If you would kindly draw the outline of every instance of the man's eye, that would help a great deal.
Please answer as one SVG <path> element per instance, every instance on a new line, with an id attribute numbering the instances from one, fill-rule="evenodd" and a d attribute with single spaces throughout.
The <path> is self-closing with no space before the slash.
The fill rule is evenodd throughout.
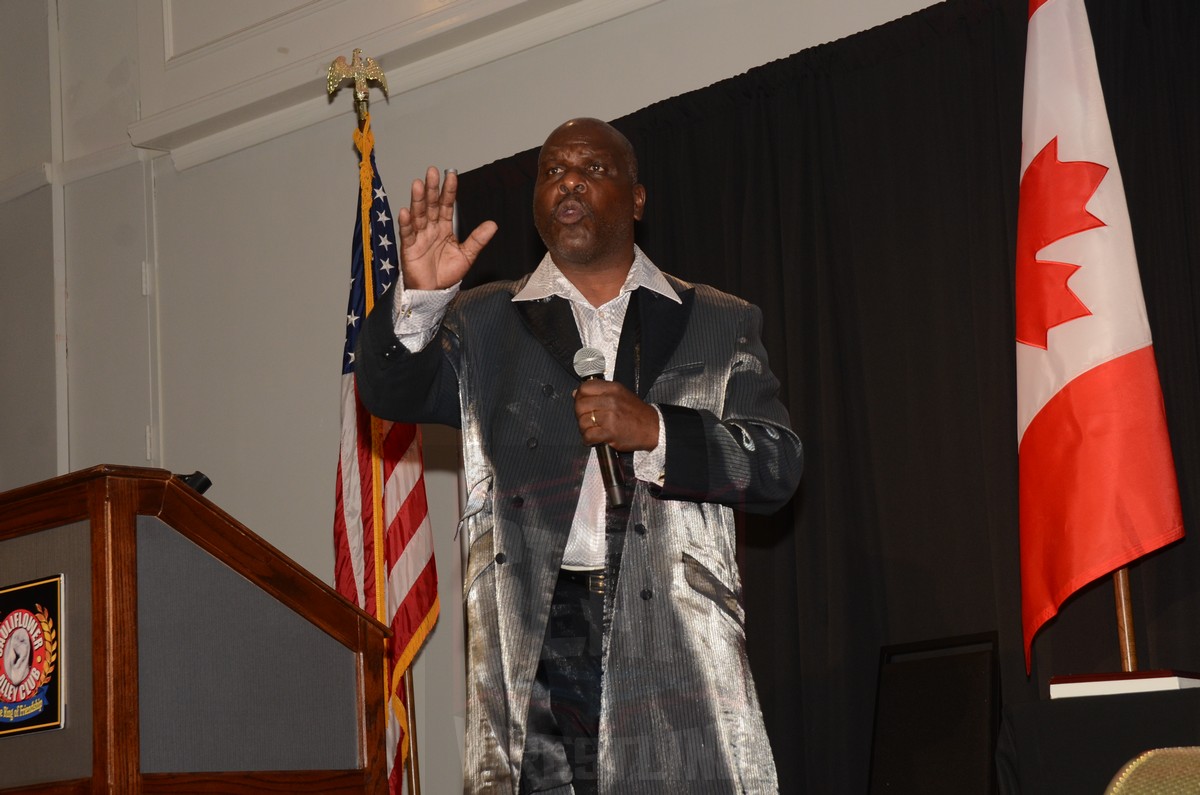
<path id="1" fill-rule="evenodd" d="M 605 169 L 604 165 L 599 163 L 595 163 L 590 166 L 591 171 L 597 173 L 602 173 Z"/>

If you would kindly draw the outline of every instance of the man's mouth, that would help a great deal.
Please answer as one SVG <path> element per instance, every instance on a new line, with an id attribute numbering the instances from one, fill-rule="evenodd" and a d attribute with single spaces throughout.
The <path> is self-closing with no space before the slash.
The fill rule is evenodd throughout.
<path id="1" fill-rule="evenodd" d="M 577 199 L 569 198 L 559 203 L 556 207 L 554 213 L 554 218 L 559 222 L 565 224 L 573 224 L 583 219 L 588 213 L 586 206 Z"/>

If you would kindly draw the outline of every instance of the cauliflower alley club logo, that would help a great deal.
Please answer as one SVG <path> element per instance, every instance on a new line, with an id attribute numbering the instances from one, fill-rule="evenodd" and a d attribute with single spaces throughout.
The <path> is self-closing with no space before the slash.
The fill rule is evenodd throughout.
<path id="1" fill-rule="evenodd" d="M 58 727 L 61 723 L 61 716 L 57 669 L 59 641 L 55 618 L 58 611 L 61 576 L 0 590 L 0 735 Z"/>

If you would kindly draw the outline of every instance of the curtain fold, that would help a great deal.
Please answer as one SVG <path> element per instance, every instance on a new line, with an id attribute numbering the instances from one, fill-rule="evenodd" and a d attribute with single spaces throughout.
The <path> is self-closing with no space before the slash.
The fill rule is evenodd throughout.
<path id="1" fill-rule="evenodd" d="M 1034 676 L 1026 679 L 1021 645 L 1018 549 L 1013 284 L 1026 0 L 951 0 L 886 25 L 776 61 L 706 88 L 660 102 L 613 122 L 635 143 L 648 196 L 638 241 L 661 268 L 688 280 L 713 284 L 763 307 L 765 344 L 806 452 L 806 473 L 797 497 L 778 516 L 745 520 L 741 540 L 750 655 L 785 792 L 860 792 L 866 789 L 880 646 L 996 630 L 1000 633 L 1003 700 L 1006 704 L 1039 698 L 1050 675 L 1118 669 L 1111 585 L 1101 581 L 1070 601 L 1034 644 Z M 1196 269 L 1200 262 L 1200 112 L 1197 13 L 1193 0 L 1095 0 L 1088 5 L 1129 201 L 1189 527 L 1200 502 L 1200 321 Z M 1200 670 L 1198 542 L 1187 540 L 1134 566 L 1133 575 L 1143 666 Z M 460 175 L 462 229 L 491 217 L 501 229 L 470 276 L 470 284 L 522 275 L 534 266 L 544 251 L 533 229 L 530 207 L 536 148 Z"/>

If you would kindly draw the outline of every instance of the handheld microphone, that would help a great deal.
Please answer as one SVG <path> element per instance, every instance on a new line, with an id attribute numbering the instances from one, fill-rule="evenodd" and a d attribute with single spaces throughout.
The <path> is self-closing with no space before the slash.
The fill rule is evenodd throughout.
<path id="1" fill-rule="evenodd" d="M 623 480 L 614 450 L 607 444 L 594 445 L 609 506 L 620 507 L 626 504 Z M 578 350 L 573 359 L 573 367 L 578 376 L 584 381 L 595 379 L 604 379 L 605 361 L 603 353 L 594 348 L 585 347 Z"/>

